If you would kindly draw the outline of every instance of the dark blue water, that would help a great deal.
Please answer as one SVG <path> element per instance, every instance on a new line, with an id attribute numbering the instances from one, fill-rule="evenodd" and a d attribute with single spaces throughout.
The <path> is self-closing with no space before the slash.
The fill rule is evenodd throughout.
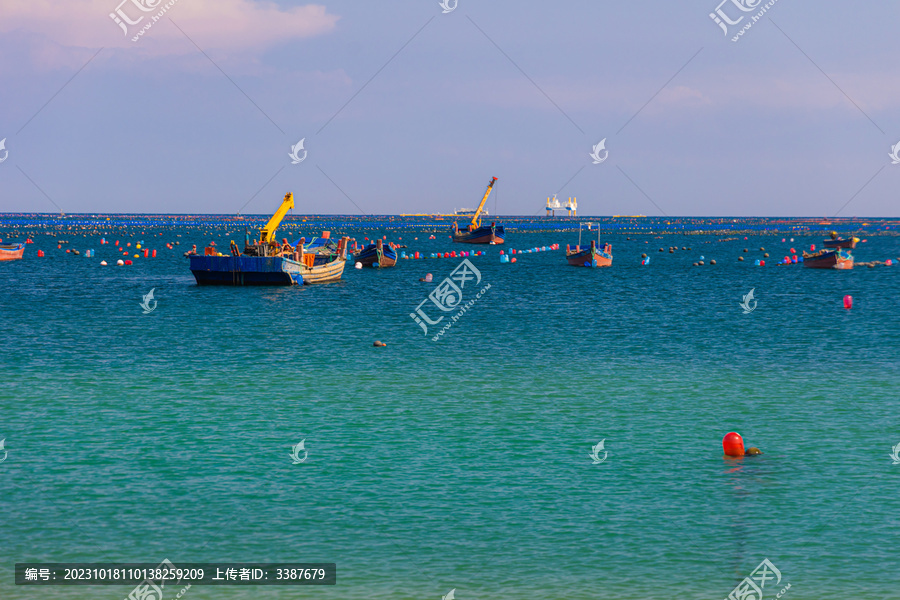
<path id="1" fill-rule="evenodd" d="M 193 244 L 226 243 L 237 230 L 210 226 L 120 231 L 108 238 L 157 249 L 159 256 L 116 267 L 118 255 L 97 236 L 36 234 L 22 261 L 2 263 L 0 428 L 9 457 L 0 466 L 0 598 L 124 599 L 131 587 L 14 587 L 13 563 L 33 561 L 208 562 L 336 562 L 336 587 L 191 587 L 184 598 L 439 598 L 455 588 L 455 598 L 723 598 L 766 557 L 778 568 L 783 580 L 764 589 L 768 599 L 790 582 L 789 599 L 899 598 L 900 467 L 888 455 L 900 441 L 899 266 L 830 271 L 775 265 L 776 259 L 822 241 L 822 236 L 756 235 L 720 243 L 721 235 L 608 234 L 616 259 L 608 270 L 567 267 L 563 250 L 516 255 L 516 264 L 500 264 L 498 246 L 470 259 L 488 290 L 435 342 L 408 316 L 462 259 L 401 260 L 394 269 L 347 269 L 340 284 L 282 288 L 197 288 L 181 253 Z M 509 232 L 506 250 L 577 242 L 577 232 Z M 900 257 L 900 238 L 875 235 L 853 252 L 859 262 Z M 468 249 L 417 230 L 388 234 L 422 253 Z M 732 429 L 766 454 L 739 460 L 723 460 L 721 437 Z M 308 461 L 292 465 L 291 447 L 304 439 Z M 592 465 L 591 447 L 605 439 L 606 461 Z M 361 237 L 388 232 L 365 227 L 331 232 Z M 152 287 L 158 305 L 147 315 L 138 304 Z M 738 303 L 753 288 L 758 305 L 746 315 Z M 771 254 L 766 267 L 753 267 L 762 246 Z M 96 249 L 96 258 L 65 254 L 66 249 Z M 853 309 L 841 306 L 844 295 L 853 295 Z M 434 283 L 417 281 L 430 271 Z"/>

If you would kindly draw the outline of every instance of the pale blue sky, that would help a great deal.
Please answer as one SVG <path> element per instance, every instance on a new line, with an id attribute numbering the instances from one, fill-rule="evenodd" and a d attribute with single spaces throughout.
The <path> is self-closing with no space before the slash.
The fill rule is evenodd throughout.
<path id="1" fill-rule="evenodd" d="M 120 0 L 73 0 L 42 4 L 21 0 L 0 0 L 0 134 L 10 155 L 0 165 L 0 211 L 83 212 L 269 213 L 287 191 L 294 191 L 298 212 L 383 214 L 447 211 L 476 204 L 491 176 L 497 176 L 496 200 L 500 214 L 541 214 L 547 195 L 577 196 L 581 215 L 593 214 L 899 216 L 900 167 L 887 156 L 900 137 L 900 76 L 896 47 L 900 2 L 884 0 L 863 3 L 780 0 L 735 44 L 710 18 L 717 0 L 622 2 L 587 0 L 553 3 L 459 0 L 456 10 L 443 15 L 437 0 L 303 3 L 242 0 L 179 0 L 138 42 L 131 42 L 109 16 Z M 591 147 L 606 137 L 607 161 L 592 165 Z M 307 158 L 294 166 L 287 153 L 303 137 Z M 756 13 L 739 11 L 730 0 L 721 9 L 732 18 Z M 128 0 L 121 9 L 133 19 L 142 13 Z"/>

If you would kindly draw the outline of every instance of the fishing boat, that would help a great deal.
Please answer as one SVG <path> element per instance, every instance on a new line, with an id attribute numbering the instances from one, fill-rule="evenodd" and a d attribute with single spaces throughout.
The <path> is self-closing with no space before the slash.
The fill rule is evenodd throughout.
<path id="1" fill-rule="evenodd" d="M 596 267 L 607 267 L 612 265 L 612 249 L 609 243 L 604 244 L 602 251 L 599 247 L 599 225 L 598 228 L 598 240 L 591 240 L 589 247 L 581 245 L 582 228 L 586 226 L 589 232 L 593 223 L 589 222 L 580 224 L 579 233 L 579 243 L 574 248 L 567 244 L 566 251 L 566 257 L 569 265 L 575 266 Z"/>
<path id="2" fill-rule="evenodd" d="M 252 243 L 247 238 L 243 252 L 232 239 L 230 245 L 230 255 L 226 256 L 216 251 L 215 246 L 205 248 L 204 255 L 190 255 L 190 269 L 199 285 L 289 285 L 323 283 L 340 280 L 345 266 L 348 238 L 342 237 L 335 243 L 325 231 L 321 238 L 314 238 L 307 244 L 304 237 L 290 245 L 285 238 L 279 245 L 275 237 L 276 230 L 287 211 L 294 207 L 293 194 L 288 192 L 279 208 L 264 228 L 260 229 L 259 241 Z"/>
<path id="3" fill-rule="evenodd" d="M 476 244 L 502 244 L 505 240 L 505 231 L 503 226 L 493 222 L 489 225 L 481 225 L 481 217 L 487 200 L 497 179 L 493 177 L 486 190 L 481 202 L 475 212 L 471 221 L 466 230 L 460 230 L 457 223 L 454 222 L 452 229 L 452 237 L 454 242 Z"/>
<path id="4" fill-rule="evenodd" d="M 25 245 L 24 243 L 18 243 L 14 244 L 0 244 L 0 261 L 14 260 L 21 259 L 24 253 Z"/>
<path id="5" fill-rule="evenodd" d="M 846 270 L 852 269 L 854 265 L 854 259 L 850 252 L 843 249 L 828 250 L 824 249 L 814 253 L 803 252 L 803 267 L 808 268 L 837 269 Z"/>
<path id="6" fill-rule="evenodd" d="M 391 267 L 395 265 L 397 260 L 397 254 L 395 250 L 389 246 L 384 246 L 383 241 L 379 238 L 374 244 L 370 244 L 354 255 L 354 260 L 364 266 Z"/>
<path id="7" fill-rule="evenodd" d="M 856 245 L 860 240 L 857 237 L 843 238 L 838 237 L 836 232 L 831 232 L 831 238 L 825 240 L 824 243 L 825 248 L 833 248 L 855 249 Z"/>

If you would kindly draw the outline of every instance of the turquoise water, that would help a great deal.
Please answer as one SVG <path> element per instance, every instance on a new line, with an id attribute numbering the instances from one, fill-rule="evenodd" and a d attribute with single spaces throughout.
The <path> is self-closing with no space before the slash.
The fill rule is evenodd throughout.
<path id="1" fill-rule="evenodd" d="M 169 230 L 158 240 L 182 242 L 173 251 L 146 235 L 116 236 L 123 242 L 143 240 L 160 255 L 125 267 L 98 265 L 120 257 L 94 237 L 63 236 L 73 249 L 95 248 L 96 259 L 66 255 L 52 239 L 38 234 L 22 261 L 0 263 L 4 358 L 0 398 L 0 439 L 5 438 L 9 458 L 0 465 L 0 599 L 121 599 L 131 587 L 19 587 L 12 585 L 15 562 L 289 562 L 337 562 L 336 587 L 191 587 L 185 599 L 390 598 L 487 598 L 723 598 L 766 557 L 782 572 L 781 586 L 764 589 L 770 599 L 789 581 L 786 599 L 898 598 L 900 468 L 888 457 L 899 440 L 900 266 L 828 271 L 774 265 L 775 258 L 822 242 L 819 234 L 781 243 L 784 233 L 716 243 L 721 236 L 608 235 L 616 257 L 609 270 L 566 267 L 563 250 L 517 255 L 517 264 L 500 264 L 497 246 L 471 260 L 490 289 L 435 343 L 408 316 L 461 259 L 402 261 L 393 270 L 346 270 L 341 283 L 291 288 L 197 288 L 181 252 L 210 240 L 195 229 Z M 900 257 L 900 237 L 872 236 L 853 253 L 863 261 Z M 508 248 L 577 242 L 577 232 L 508 233 Z M 738 461 L 722 459 L 721 437 L 733 429 L 766 454 Z M 423 252 L 461 250 L 445 240 L 405 230 L 403 242 Z M 592 465 L 590 448 L 604 438 L 608 459 Z M 289 452 L 302 439 L 310 456 L 294 466 Z M 738 305 L 752 287 L 759 305 L 748 315 Z M 152 287 L 159 305 L 143 315 L 139 302 Z M 753 267 L 761 246 L 773 255 L 767 267 Z M 852 311 L 841 307 L 847 293 L 855 298 Z M 693 250 L 658 253 L 676 244 Z M 435 283 L 418 282 L 429 271 Z"/>

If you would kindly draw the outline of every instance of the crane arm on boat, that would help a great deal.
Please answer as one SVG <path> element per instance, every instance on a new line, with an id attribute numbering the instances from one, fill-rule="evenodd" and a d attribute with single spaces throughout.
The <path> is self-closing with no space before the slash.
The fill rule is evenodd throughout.
<path id="1" fill-rule="evenodd" d="M 493 186 L 498 179 L 499 178 L 493 177 L 492 180 L 487 187 L 486 191 L 475 213 L 471 222 L 471 229 L 477 229 L 480 225 L 480 216 L 484 208 L 486 202 L 488 198 L 491 193 Z"/>
<path id="2" fill-rule="evenodd" d="M 292 192 L 287 192 L 281 205 L 269 221 L 264 228 L 260 229 L 260 241 L 266 243 L 274 241 L 277 228 L 287 212 L 289 210 L 294 208 L 294 202 Z"/>

